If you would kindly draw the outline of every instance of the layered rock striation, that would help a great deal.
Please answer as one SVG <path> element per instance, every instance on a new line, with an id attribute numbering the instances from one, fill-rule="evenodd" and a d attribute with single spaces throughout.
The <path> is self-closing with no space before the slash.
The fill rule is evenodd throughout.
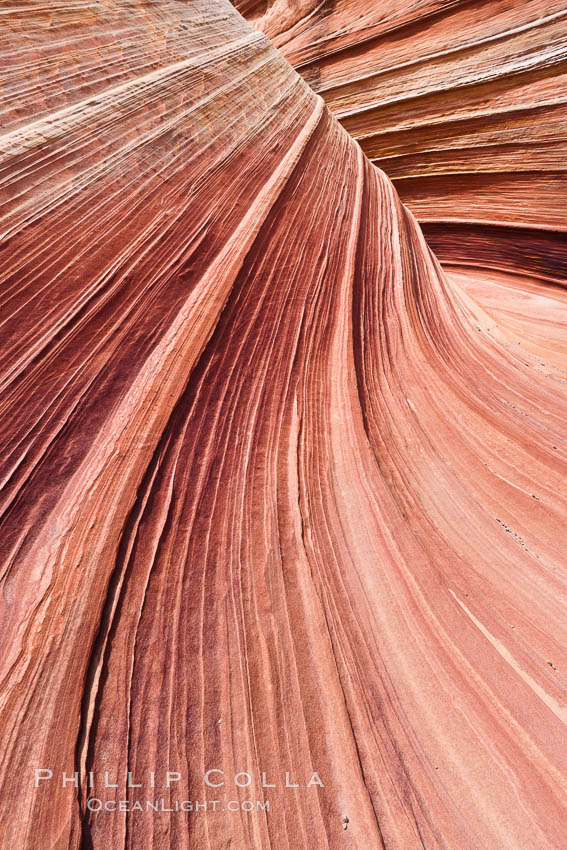
<path id="1" fill-rule="evenodd" d="M 0 399 L 2 412 L 0 745 L 1 831 L 6 848 L 105 848 L 438 848 L 540 850 L 563 847 L 567 814 L 565 555 L 567 420 L 565 291 L 516 274 L 443 270 L 395 189 L 270 42 L 225 1 L 25 3 L 5 2 L 1 22 L 7 60 L 3 101 Z M 175 800 L 220 801 L 219 811 L 175 812 Z M 121 810 L 119 800 L 164 799 L 160 812 Z M 101 814 L 88 808 L 93 795 L 115 804 Z M 261 802 L 251 811 L 223 807 L 228 800 Z M 211 768 L 225 779 L 221 790 L 204 781 Z M 34 787 L 35 768 L 53 773 Z M 232 782 L 239 773 L 250 774 L 251 786 Z M 98 785 L 105 770 L 115 788 Z"/>
<path id="2" fill-rule="evenodd" d="M 511 271 L 563 282 L 567 279 L 567 221 L 563 200 L 566 192 L 567 46 L 565 0 L 517 2 L 502 0 L 443 2 L 435 0 L 377 2 L 356 0 L 251 3 L 235 0 L 235 5 L 272 38 L 286 57 L 325 100 L 331 111 L 360 144 L 365 153 L 390 175 L 400 196 L 421 222 L 426 238 L 440 259 L 448 264 Z"/>

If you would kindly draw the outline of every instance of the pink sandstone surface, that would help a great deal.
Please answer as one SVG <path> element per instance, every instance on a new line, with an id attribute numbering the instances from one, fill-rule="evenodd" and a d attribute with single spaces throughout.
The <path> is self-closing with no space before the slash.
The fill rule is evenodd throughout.
<path id="1" fill-rule="evenodd" d="M 279 0 L 257 3 L 234 0 L 235 6 L 270 37 L 362 147 L 363 151 L 390 176 L 401 198 L 418 218 L 428 241 L 440 259 L 447 263 L 526 272 L 553 278 L 567 278 L 567 219 L 564 200 L 567 190 L 567 5 L 564 0 L 450 0 L 385 0 L 335 0 L 331 2 Z"/>
<path id="2" fill-rule="evenodd" d="M 564 215 L 564 11 L 559 3 L 315 2 L 235 3 L 248 22 L 226 0 L 6 1 L 0 10 L 3 67 L 1 158 L 1 469 L 0 840 L 2 848 L 181 850 L 374 850 L 561 850 L 567 833 L 567 655 L 566 581 L 567 361 Z M 89 811 L 89 774 L 107 770 L 115 777 L 103 797 L 116 801 L 141 797 L 126 781 L 179 770 L 180 781 L 158 793 L 167 805 L 178 800 L 270 800 L 269 811 L 163 812 Z M 225 771 L 225 790 L 204 783 L 210 768 Z M 35 768 L 51 769 L 54 779 L 34 786 Z M 249 771 L 252 787 L 234 787 L 232 776 Z M 325 787 L 307 784 L 315 771 Z M 62 772 L 79 780 L 62 787 Z"/>

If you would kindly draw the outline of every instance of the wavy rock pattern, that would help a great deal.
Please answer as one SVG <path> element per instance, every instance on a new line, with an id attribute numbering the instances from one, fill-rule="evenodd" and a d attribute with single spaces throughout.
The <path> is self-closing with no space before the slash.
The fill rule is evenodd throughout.
<path id="1" fill-rule="evenodd" d="M 395 190 L 275 49 L 224 0 L 8 3 L 1 9 L 7 83 L 2 109 L 2 346 L 0 350 L 2 425 L 2 624 L 0 770 L 3 846 L 29 848 L 392 848 L 530 849 L 563 848 L 567 823 L 565 548 L 567 439 L 566 345 L 567 297 L 564 290 L 510 273 L 443 271 Z M 115 800 L 133 797 L 126 778 L 179 769 L 182 779 L 165 799 L 217 799 L 202 777 L 211 768 L 252 773 L 255 799 L 270 798 L 270 811 L 184 815 L 87 812 L 88 771 L 119 771 Z M 80 788 L 31 783 L 32 766 L 80 774 Z M 314 53 L 301 39 L 305 3 L 298 5 L 298 44 L 281 43 L 296 65 L 305 65 Z M 416 14 L 435 16 L 441 4 L 426 2 L 390 12 L 410 33 Z M 248 15 L 282 16 L 280 5 L 247 4 Z M 361 37 L 335 20 L 337 49 Z M 285 772 L 300 781 L 300 789 L 285 789 Z M 250 788 L 233 789 L 233 799 L 251 799 Z M 325 788 L 304 786 L 316 770 Z M 449 251 L 456 234 L 441 229 Z M 263 791 L 262 771 L 277 787 Z"/>
<path id="2" fill-rule="evenodd" d="M 516 270 L 518 250 L 522 256 L 522 272 L 553 279 L 567 280 L 567 217 L 565 213 L 567 146 L 567 5 L 564 0 L 485 0 L 476 3 L 469 0 L 387 0 L 336 0 L 332 2 L 276 0 L 262 4 L 235 0 L 235 5 L 271 37 L 290 62 L 324 98 L 333 113 L 361 145 L 366 154 L 390 175 L 400 196 L 421 222 L 429 243 L 445 263 Z"/>

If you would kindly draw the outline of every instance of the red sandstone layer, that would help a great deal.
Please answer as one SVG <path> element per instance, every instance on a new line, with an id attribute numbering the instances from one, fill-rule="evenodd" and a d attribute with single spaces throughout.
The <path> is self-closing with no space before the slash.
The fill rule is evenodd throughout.
<path id="1" fill-rule="evenodd" d="M 337 0 L 333 2 L 273 0 L 259 4 L 235 0 L 235 5 L 272 39 L 366 152 L 392 179 L 401 198 L 423 224 L 426 237 L 440 259 L 447 263 L 514 270 L 520 252 L 524 272 L 567 280 L 567 217 L 565 213 L 567 146 L 567 6 L 564 0 L 486 0 L 482 2 L 425 0 L 410 3 L 405 0 Z"/>
<path id="2" fill-rule="evenodd" d="M 20 3 L 2 9 L 8 81 L 2 105 L 2 346 L 0 350 L 2 429 L 2 622 L 0 770 L 4 846 L 28 848 L 339 848 L 559 850 L 564 844 L 567 810 L 565 555 L 566 473 L 565 293 L 510 276 L 443 272 L 395 190 L 270 44 L 225 2 Z M 223 799 L 203 778 L 210 769 L 251 772 L 254 788 L 230 788 L 230 800 L 270 800 L 270 809 L 200 814 L 87 811 L 89 772 L 110 771 L 119 788 L 104 790 L 111 801 L 140 797 L 126 785 L 155 771 L 164 801 Z M 33 787 L 33 768 L 50 768 L 55 778 Z M 61 787 L 61 772 L 80 774 L 80 788 Z M 179 783 L 164 789 L 165 771 L 180 771 Z M 325 785 L 306 787 L 314 771 Z"/>

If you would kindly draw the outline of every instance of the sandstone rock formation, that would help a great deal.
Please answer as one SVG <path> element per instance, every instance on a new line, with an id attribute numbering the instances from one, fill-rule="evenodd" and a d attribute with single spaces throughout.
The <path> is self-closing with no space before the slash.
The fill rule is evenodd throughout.
<path id="1" fill-rule="evenodd" d="M 498 271 L 474 268 L 441 267 L 396 191 L 411 172 L 393 184 L 363 153 L 382 156 L 378 149 L 358 145 L 274 47 L 268 35 L 298 68 L 325 33 L 303 29 L 311 4 L 275 4 L 240 4 L 262 35 L 225 0 L 8 3 L 0 10 L 7 80 L 3 98 L 1 291 L 2 523 L 0 834 L 5 847 L 182 850 L 333 848 L 555 850 L 564 846 L 567 817 L 565 553 L 567 422 L 566 347 L 567 297 L 548 268 L 547 247 L 535 259 L 524 242 Z M 460 232 L 443 224 L 452 183 L 443 176 L 431 214 L 448 258 L 464 243 Z M 222 802 L 218 811 L 124 811 L 117 802 L 153 799 Z M 552 195 L 534 191 L 535 202 L 520 224 L 533 228 L 542 216 L 541 240 L 555 238 Z M 364 3 L 335 4 L 332 55 L 363 38 L 339 16 Z M 399 168 L 438 170 L 425 141 L 416 151 L 399 150 Z M 409 26 L 416 14 L 435 16 L 438 3 L 392 4 L 391 18 Z M 485 244 L 464 194 L 448 202 L 461 207 L 472 246 Z M 283 18 L 297 29 L 297 44 L 278 35 Z M 250 800 L 270 806 L 232 811 L 224 803 Z M 107 812 L 88 811 L 92 796 L 115 803 Z M 206 785 L 209 769 L 224 771 L 225 787 Z M 35 768 L 54 774 L 34 787 Z M 422 218 L 429 207 L 404 194 Z M 238 773 L 250 773 L 250 787 L 232 782 Z M 99 788 L 105 770 L 117 787 Z M 482 155 L 472 144 L 466 163 Z M 180 775 L 168 788 L 167 770 Z"/>
<path id="2" fill-rule="evenodd" d="M 426 237 L 440 259 L 448 263 L 525 272 L 552 279 L 567 279 L 567 219 L 565 212 L 567 145 L 567 5 L 564 0 L 486 0 L 479 2 L 424 0 L 410 3 L 405 0 L 336 0 L 332 2 L 277 0 L 261 4 L 236 0 L 234 4 L 270 37 L 361 145 L 365 153 L 391 176 L 400 196 L 420 220 Z"/>

